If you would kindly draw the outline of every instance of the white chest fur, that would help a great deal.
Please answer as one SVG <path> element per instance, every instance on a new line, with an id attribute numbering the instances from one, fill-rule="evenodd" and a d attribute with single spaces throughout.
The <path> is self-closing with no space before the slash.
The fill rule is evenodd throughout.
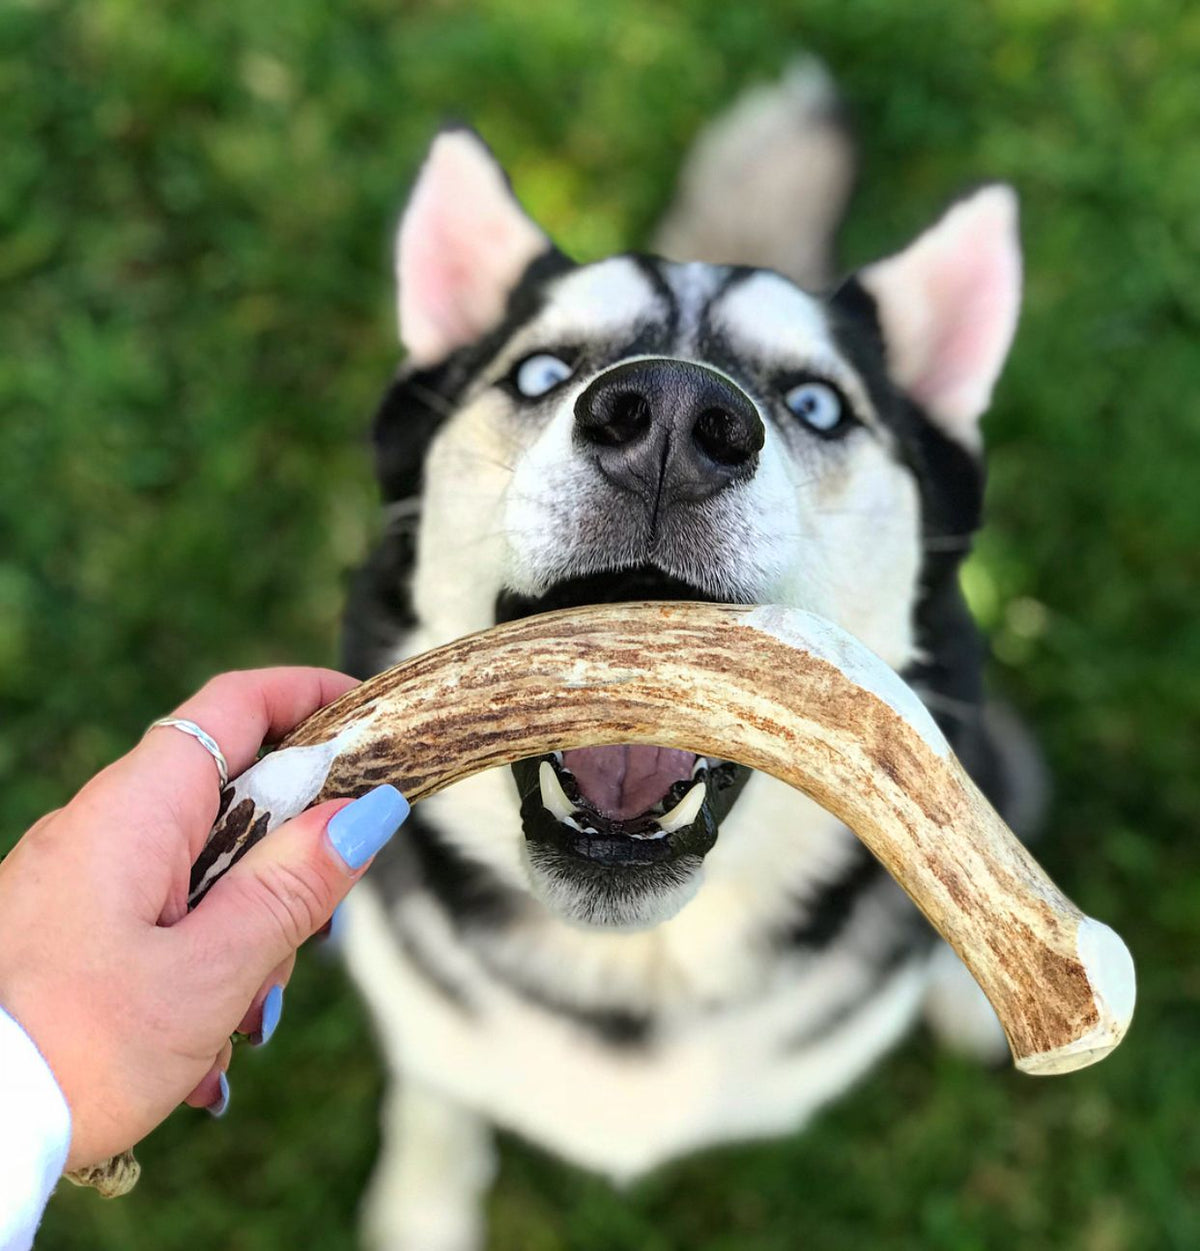
<path id="1" fill-rule="evenodd" d="M 902 1035 L 917 1011 L 926 979 L 924 961 L 903 963 L 882 978 L 875 960 L 882 930 L 905 905 L 888 881 L 862 900 L 839 940 L 815 956 L 798 953 L 782 960 L 771 944 L 773 923 L 844 866 L 854 849 L 847 832 L 821 810 L 768 777 L 756 774 L 723 827 L 699 894 L 676 918 L 643 934 L 580 931 L 537 912 L 489 948 L 464 946 L 428 898 L 408 897 L 399 925 L 367 883 L 350 903 L 346 933 L 347 960 L 371 1007 L 390 1064 L 489 1118 L 583 1165 L 624 1180 L 705 1143 L 787 1132 L 841 1092 Z M 491 848 L 514 846 L 494 824 L 513 809 L 510 778 L 486 774 L 446 794 L 433 818 L 454 831 L 479 829 L 479 816 L 488 813 Z M 543 999 L 587 1011 L 652 1012 L 657 1025 L 646 1044 L 608 1044 L 569 1010 L 545 1006 Z M 455 1004 L 413 960 L 397 932 L 418 943 L 465 997 Z"/>

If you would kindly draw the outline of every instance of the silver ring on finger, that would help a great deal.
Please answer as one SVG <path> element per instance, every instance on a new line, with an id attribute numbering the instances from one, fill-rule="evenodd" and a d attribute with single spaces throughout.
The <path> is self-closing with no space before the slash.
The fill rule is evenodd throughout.
<path id="1" fill-rule="evenodd" d="M 229 777 L 228 763 L 220 747 L 213 737 L 194 722 L 186 719 L 171 717 L 164 717 L 154 721 L 147 729 L 146 734 L 156 728 L 172 728 L 183 732 L 199 742 L 214 760 L 218 773 L 221 789 L 228 785 Z"/>

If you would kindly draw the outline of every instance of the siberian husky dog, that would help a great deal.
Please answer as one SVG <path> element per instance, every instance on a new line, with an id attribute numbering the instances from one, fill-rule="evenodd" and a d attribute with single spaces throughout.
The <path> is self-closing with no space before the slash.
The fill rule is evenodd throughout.
<path id="1" fill-rule="evenodd" d="M 967 767 L 1013 824 L 1028 823 L 1015 736 L 998 734 L 981 690 L 982 647 L 958 589 L 958 568 L 979 520 L 983 479 L 979 425 L 1017 324 L 1021 271 L 1014 192 L 992 184 L 959 201 L 910 246 L 833 284 L 833 237 L 853 179 L 853 151 L 827 76 L 811 63 L 743 99 L 699 139 L 651 255 L 631 253 L 580 265 L 566 258 L 523 210 L 491 152 L 470 130 L 450 129 L 434 139 L 399 225 L 396 255 L 403 364 L 380 406 L 373 434 L 385 506 L 383 536 L 357 580 L 346 615 L 346 665 L 360 676 L 495 623 L 559 607 L 627 600 L 678 599 L 790 605 L 830 617 L 918 688 Z M 646 745 L 571 750 L 474 777 L 423 803 L 349 903 L 344 934 L 348 965 L 369 1006 L 393 1080 L 383 1108 L 383 1147 L 364 1213 L 368 1244 L 403 1251 L 461 1251 L 481 1245 L 494 1125 L 622 1182 L 702 1144 L 793 1132 L 864 1073 L 924 1014 L 943 1037 L 988 1059 L 1003 1051 L 1001 1030 L 970 978 L 849 830 L 794 790 L 734 763 Z"/>

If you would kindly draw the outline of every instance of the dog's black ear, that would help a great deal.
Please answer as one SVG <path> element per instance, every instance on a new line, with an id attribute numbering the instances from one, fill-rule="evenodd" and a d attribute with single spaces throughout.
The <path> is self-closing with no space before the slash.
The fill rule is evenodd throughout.
<path id="1" fill-rule="evenodd" d="M 865 267 L 856 276 L 858 284 L 872 297 L 885 348 L 888 372 L 893 382 L 910 395 L 945 433 L 973 452 L 980 449 L 979 419 L 985 411 L 1015 333 L 1021 296 L 1021 263 L 1016 195 L 1009 186 L 991 184 L 954 205 L 943 217 L 900 253 Z"/>
<path id="2" fill-rule="evenodd" d="M 496 157 L 473 131 L 461 126 L 441 132 L 431 146 L 402 217 L 395 244 L 400 337 L 412 363 L 423 368 L 483 335 L 501 321 L 509 294 L 532 261 L 552 247 L 549 239 L 522 210 Z"/>

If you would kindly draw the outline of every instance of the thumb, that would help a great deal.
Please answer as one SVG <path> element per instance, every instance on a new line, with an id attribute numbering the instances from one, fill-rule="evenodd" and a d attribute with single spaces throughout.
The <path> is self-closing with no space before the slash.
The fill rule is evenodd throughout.
<path id="1" fill-rule="evenodd" d="M 383 784 L 353 802 L 333 801 L 309 809 L 264 837 L 213 886 L 200 905 L 174 929 L 197 942 L 212 973 L 248 990 L 247 999 L 255 993 L 266 975 L 327 923 L 334 909 L 364 872 L 373 856 L 387 843 L 409 814 L 409 804 L 395 787 Z"/>

